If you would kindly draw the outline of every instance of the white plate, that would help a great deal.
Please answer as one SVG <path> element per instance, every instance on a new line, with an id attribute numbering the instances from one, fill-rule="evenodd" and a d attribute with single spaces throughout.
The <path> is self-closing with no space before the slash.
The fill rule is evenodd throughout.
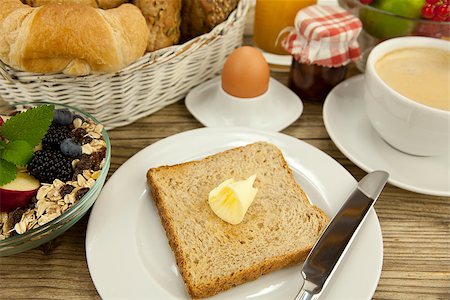
<path id="1" fill-rule="evenodd" d="M 292 62 L 292 56 L 288 54 L 287 55 L 283 55 L 273 54 L 265 51 L 261 49 L 259 49 L 262 53 L 267 62 L 271 66 L 271 70 L 274 67 L 278 66 L 283 67 L 281 66 L 287 67 L 287 68 L 276 70 L 278 71 L 282 71 L 289 72 L 289 67 L 291 66 Z"/>
<path id="2" fill-rule="evenodd" d="M 331 138 L 341 152 L 359 167 L 367 172 L 380 169 L 390 172 L 389 183 L 398 187 L 418 193 L 441 196 L 450 196 L 450 162 L 449 155 L 445 155 L 433 157 L 423 157 L 410 155 L 397 150 L 386 143 L 376 132 L 371 125 L 366 114 L 363 98 L 364 94 L 364 75 L 359 75 L 343 82 L 334 88 L 328 96 L 324 104 L 323 115 L 325 126 Z"/>
<path id="3" fill-rule="evenodd" d="M 219 76 L 206 82 L 201 84 L 190 91 L 186 97 L 185 104 L 190 113 L 200 122 L 207 127 L 243 126 L 258 129 L 272 131 L 280 131 L 296 121 L 301 115 L 303 111 L 303 104 L 301 100 L 297 95 L 284 85 L 270 77 L 269 87 L 268 91 L 257 100 L 255 99 L 221 98 L 222 94 L 217 90 L 221 88 L 221 81 Z"/>
<path id="4" fill-rule="evenodd" d="M 146 183 L 146 171 L 151 167 L 174 164 L 198 158 L 238 146 L 257 141 L 268 141 L 278 146 L 282 151 L 297 180 L 313 203 L 319 206 L 330 216 L 334 215 L 357 184 L 354 178 L 337 162 L 321 151 L 295 138 L 279 133 L 270 133 L 244 128 L 202 128 L 174 135 L 151 145 L 131 158 L 119 168 L 106 184 L 91 213 L 87 231 L 86 248 L 88 265 L 94 283 L 101 297 L 105 299 L 189 299 L 176 265 L 174 256 L 169 246 L 155 206 Z M 372 209 L 330 283 L 319 299 L 370 299 L 373 295 L 381 273 L 383 250 L 381 230 L 375 211 Z M 301 285 L 301 266 L 298 265 L 265 275 L 256 280 L 216 295 L 213 299 L 293 299 Z"/>

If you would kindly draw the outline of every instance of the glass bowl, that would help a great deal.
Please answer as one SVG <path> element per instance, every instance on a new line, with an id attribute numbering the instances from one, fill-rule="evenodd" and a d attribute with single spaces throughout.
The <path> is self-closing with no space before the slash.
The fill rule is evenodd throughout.
<path id="1" fill-rule="evenodd" d="M 371 50 L 379 43 L 387 39 L 403 36 L 423 36 L 450 40 L 450 22 L 440 22 L 422 19 L 417 19 L 400 16 L 377 8 L 369 5 L 361 4 L 359 0 L 338 0 L 340 6 L 349 11 L 360 19 L 363 25 L 363 29 L 358 39 L 362 54 L 362 59 L 355 63 L 360 71 L 364 71 L 367 58 Z"/>
<path id="2" fill-rule="evenodd" d="M 110 167 L 111 145 L 107 132 L 104 128 L 102 131 L 103 138 L 106 144 L 106 148 L 105 163 L 93 187 L 80 199 L 70 208 L 58 217 L 47 223 L 36 228 L 29 230 L 22 234 L 18 234 L 0 241 L 0 256 L 6 256 L 16 254 L 39 246 L 53 239 L 67 230 L 83 217 L 96 200 L 104 184 Z M 12 106 L 4 105 L 0 105 L 0 113 L 4 113 L 13 110 L 20 105 L 28 107 L 37 106 L 43 104 L 53 104 L 57 108 L 67 108 L 76 114 L 93 121 L 97 124 L 100 124 L 93 116 L 77 108 L 65 105 L 47 102 L 34 102 L 32 103 L 19 103 Z"/>

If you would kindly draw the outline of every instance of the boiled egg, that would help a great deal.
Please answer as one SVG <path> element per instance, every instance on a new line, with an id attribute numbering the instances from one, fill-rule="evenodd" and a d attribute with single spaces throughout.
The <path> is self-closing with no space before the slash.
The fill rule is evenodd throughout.
<path id="1" fill-rule="evenodd" d="M 233 51 L 227 59 L 223 67 L 221 80 L 223 90 L 227 93 L 238 98 L 252 98 L 257 97 L 265 93 L 268 89 L 269 85 L 270 73 L 269 66 L 261 52 L 254 47 L 244 46 Z"/>

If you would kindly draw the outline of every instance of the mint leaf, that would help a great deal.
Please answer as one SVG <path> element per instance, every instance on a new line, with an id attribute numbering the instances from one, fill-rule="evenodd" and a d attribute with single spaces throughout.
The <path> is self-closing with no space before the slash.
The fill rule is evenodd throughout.
<path id="1" fill-rule="evenodd" d="M 14 116 L 7 120 L 0 128 L 0 135 L 1 135 L 11 141 L 18 140 L 26 141 L 32 148 L 39 144 L 46 133 L 52 121 L 54 112 L 54 105 L 42 105 L 25 111 Z"/>
<path id="2" fill-rule="evenodd" d="M 12 181 L 16 178 L 16 166 L 12 163 L 6 161 L 2 159 L 0 159 L 0 186 L 3 186 Z"/>
<path id="3" fill-rule="evenodd" d="M 27 142 L 20 140 L 16 140 L 7 144 L 1 154 L 1 158 L 18 166 L 26 166 L 33 156 L 33 149 Z"/>
<path id="4" fill-rule="evenodd" d="M 0 140 L 0 158 L 1 158 L 3 150 L 5 149 L 6 145 L 6 143 L 4 141 Z"/>

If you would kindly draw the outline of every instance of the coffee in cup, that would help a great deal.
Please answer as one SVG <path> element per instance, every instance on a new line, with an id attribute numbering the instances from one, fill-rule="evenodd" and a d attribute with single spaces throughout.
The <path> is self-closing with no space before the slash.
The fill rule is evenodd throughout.
<path id="1" fill-rule="evenodd" d="M 386 54 L 375 62 L 375 69 L 379 77 L 388 85 L 403 96 L 422 104 L 439 109 L 450 111 L 450 51 L 435 48 L 421 47 L 412 47 L 395 50 Z"/>

